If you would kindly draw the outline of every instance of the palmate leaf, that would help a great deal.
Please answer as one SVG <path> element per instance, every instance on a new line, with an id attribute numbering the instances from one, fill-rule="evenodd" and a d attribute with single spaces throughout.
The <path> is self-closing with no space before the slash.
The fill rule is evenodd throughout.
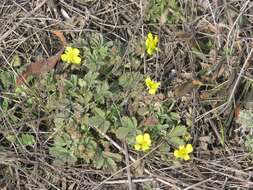
<path id="1" fill-rule="evenodd" d="M 110 122 L 106 119 L 106 113 L 102 110 L 99 108 L 94 108 L 94 113 L 95 115 L 89 119 L 89 125 L 90 125 L 94 126 L 100 130 L 102 131 L 100 132 L 106 133 L 110 126 Z"/>
<path id="2" fill-rule="evenodd" d="M 187 134 L 187 130 L 185 126 L 180 125 L 176 126 L 174 129 L 173 128 L 169 134 L 170 137 L 176 137 L 183 136 Z"/>
<path id="3" fill-rule="evenodd" d="M 76 156 L 72 155 L 69 149 L 59 146 L 53 146 L 55 147 L 51 147 L 49 150 L 50 155 L 51 155 L 55 158 L 53 163 L 56 165 L 63 165 L 68 164 L 66 165 L 71 165 L 75 164 L 75 163 L 77 160 Z"/>
<path id="4" fill-rule="evenodd" d="M 131 118 L 124 116 L 121 118 L 121 123 L 122 127 L 119 127 L 115 132 L 116 135 L 119 139 L 124 140 L 127 138 L 128 139 L 130 135 L 132 137 L 136 135 L 132 133 L 135 133 L 136 132 L 137 126 L 137 120 L 133 117 Z"/>
<path id="5" fill-rule="evenodd" d="M 142 76 L 140 73 L 124 73 L 124 75 L 123 73 L 119 79 L 119 83 L 121 87 L 122 86 L 125 90 L 130 90 L 135 89 L 136 85 L 141 81 L 143 77 Z"/>
<path id="6" fill-rule="evenodd" d="M 112 94 L 109 90 L 109 86 L 107 82 L 103 82 L 102 84 L 98 85 L 97 85 L 96 89 L 96 93 L 95 98 L 96 102 L 101 103 L 103 104 L 105 100 L 105 98 L 112 96 Z"/>
<path id="7" fill-rule="evenodd" d="M 241 124 L 244 127 L 249 128 L 253 128 L 253 111 L 249 110 L 240 110 L 239 116 L 237 120 L 237 123 Z"/>
<path id="8" fill-rule="evenodd" d="M 30 146 L 35 144 L 36 142 L 34 136 L 29 134 L 22 134 L 20 138 L 20 143 L 25 146 L 29 146 L 30 144 Z"/>
<path id="9" fill-rule="evenodd" d="M 123 127 L 119 127 L 115 132 L 116 135 L 119 139 L 124 140 L 125 140 L 125 138 L 129 135 L 132 130 L 131 128 Z"/>

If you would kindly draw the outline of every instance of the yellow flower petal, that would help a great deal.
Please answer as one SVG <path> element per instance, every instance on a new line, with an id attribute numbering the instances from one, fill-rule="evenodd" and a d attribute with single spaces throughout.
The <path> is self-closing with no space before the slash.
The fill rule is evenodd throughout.
<path id="1" fill-rule="evenodd" d="M 136 143 L 138 144 L 142 144 L 143 142 L 143 135 L 139 134 L 141 135 L 137 135 L 136 138 Z"/>
<path id="2" fill-rule="evenodd" d="M 65 53 L 61 55 L 61 58 L 64 62 L 76 64 L 80 64 L 81 62 L 81 58 L 79 57 L 79 53 L 80 53 L 79 49 L 70 47 L 66 47 L 65 52 Z"/>
<path id="3" fill-rule="evenodd" d="M 147 86 L 149 90 L 149 94 L 153 95 L 154 94 L 155 94 L 161 83 L 160 82 L 156 82 L 150 79 L 150 77 L 149 77 L 145 79 L 146 86 Z"/>
<path id="4" fill-rule="evenodd" d="M 80 52 L 79 49 L 75 48 L 73 48 L 72 51 L 73 54 L 78 56 Z"/>
<path id="5" fill-rule="evenodd" d="M 67 57 L 69 57 L 65 54 L 63 54 L 62 53 L 61 58 L 64 62 L 67 62 Z"/>
<path id="6" fill-rule="evenodd" d="M 138 144 L 135 144 L 134 148 L 135 146 L 135 150 L 139 151 L 141 148 L 142 147 Z"/>
<path id="7" fill-rule="evenodd" d="M 142 146 L 142 151 L 147 151 L 150 147 L 151 146 L 145 145 Z"/>
<path id="8" fill-rule="evenodd" d="M 150 56 L 151 55 L 154 53 L 153 49 L 149 48 L 148 47 L 147 52 Z"/>
<path id="9" fill-rule="evenodd" d="M 183 158 L 185 161 L 190 160 L 190 157 L 187 153 Z"/>
<path id="10" fill-rule="evenodd" d="M 155 36 L 154 39 L 154 43 L 157 44 L 158 42 L 158 36 Z"/>
<path id="11" fill-rule="evenodd" d="M 149 40 L 150 38 L 152 41 L 153 37 L 153 36 L 151 32 L 149 32 L 147 36 Z"/>
<path id="12" fill-rule="evenodd" d="M 74 57 L 73 59 L 73 63 L 78 64 L 82 63 L 81 62 L 81 58 L 79 57 Z"/>
<path id="13" fill-rule="evenodd" d="M 144 133 L 143 137 L 144 141 L 146 141 L 150 140 L 150 135 L 148 133 Z"/>
<path id="14" fill-rule="evenodd" d="M 148 133 L 145 133 L 143 137 L 144 143 L 148 146 L 152 145 L 151 144 L 151 142 L 150 135 Z"/>
<path id="15" fill-rule="evenodd" d="M 174 156 L 177 158 L 181 157 L 180 156 L 179 151 L 177 150 L 174 151 Z"/>
<path id="16" fill-rule="evenodd" d="M 137 150 L 145 151 L 149 149 L 151 145 L 151 142 L 150 135 L 147 133 L 143 134 L 143 135 L 141 134 L 136 136 L 136 141 L 134 146 L 136 151 Z"/>
<path id="17" fill-rule="evenodd" d="M 147 52 L 148 55 L 152 55 L 155 51 L 156 49 L 157 51 L 157 46 L 159 39 L 158 41 L 158 36 L 154 36 L 154 38 L 151 32 L 149 32 L 146 39 L 145 43 Z"/>
<path id="18" fill-rule="evenodd" d="M 156 93 L 156 89 L 150 89 L 149 92 L 149 94 L 154 95 Z"/>
<path id="19" fill-rule="evenodd" d="M 151 82 L 152 82 L 150 78 L 151 77 L 149 77 L 145 79 L 145 82 L 148 87 L 149 87 Z"/>
<path id="20" fill-rule="evenodd" d="M 186 149 L 187 154 L 191 153 L 193 150 L 193 148 L 191 144 L 187 144 L 185 149 Z"/>
<path id="21" fill-rule="evenodd" d="M 155 82 L 154 84 L 154 88 L 157 88 L 155 89 L 159 88 L 159 87 L 161 83 L 159 82 Z"/>
<path id="22" fill-rule="evenodd" d="M 184 145 L 180 145 L 179 148 L 179 150 L 184 150 L 185 146 L 184 148 Z"/>
<path id="23" fill-rule="evenodd" d="M 66 53 L 70 52 L 72 49 L 72 47 L 68 47 L 70 46 L 66 47 Z"/>

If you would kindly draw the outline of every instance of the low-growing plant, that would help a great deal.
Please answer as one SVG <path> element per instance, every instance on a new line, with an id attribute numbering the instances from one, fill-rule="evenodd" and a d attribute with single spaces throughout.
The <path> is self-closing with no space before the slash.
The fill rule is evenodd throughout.
<path id="1" fill-rule="evenodd" d="M 88 164 L 98 169 L 104 169 L 113 171 L 117 169 L 118 164 L 124 158 L 102 134 L 105 134 L 119 143 L 126 142 L 130 148 L 139 151 L 148 151 L 159 145 L 158 152 L 167 149 L 160 154 L 167 156 L 170 147 L 178 147 L 187 143 L 185 138 L 188 134 L 186 126 L 182 125 L 179 113 L 169 111 L 170 101 L 165 99 L 159 92 L 161 82 L 155 82 L 148 76 L 143 74 L 133 65 L 125 66 L 128 62 L 123 57 L 127 48 L 122 44 L 118 42 L 107 41 L 100 33 L 88 35 L 88 40 L 77 40 L 69 44 L 61 58 L 63 62 L 59 63 L 64 68 L 58 73 L 51 72 L 40 76 L 40 80 L 30 76 L 26 82 L 29 86 L 24 85 L 20 86 L 15 85 L 14 75 L 7 71 L 1 71 L 1 90 L 13 89 L 13 93 L 5 95 L 12 98 L 1 99 L 1 107 L 5 112 L 11 124 L 24 123 L 18 139 L 15 135 L 10 136 L 6 135 L 8 141 L 17 145 L 21 143 L 24 147 L 19 147 L 20 151 L 28 146 L 32 148 L 35 143 L 39 147 L 32 129 L 43 130 L 47 132 L 39 137 L 43 147 L 48 147 L 48 151 L 51 156 L 53 164 L 62 165 Z M 36 125 L 27 121 L 36 120 L 45 116 L 44 122 Z M 134 58 L 138 59 L 134 52 L 129 52 Z"/>
<path id="2" fill-rule="evenodd" d="M 148 21 L 158 23 L 156 22 L 161 22 L 161 20 L 163 20 L 162 22 L 164 23 L 171 24 L 175 24 L 180 22 L 183 18 L 183 17 L 179 2 L 178 0 L 169 0 L 171 1 L 165 0 L 149 0 L 148 3 L 147 11 L 146 16 L 146 20 Z"/>

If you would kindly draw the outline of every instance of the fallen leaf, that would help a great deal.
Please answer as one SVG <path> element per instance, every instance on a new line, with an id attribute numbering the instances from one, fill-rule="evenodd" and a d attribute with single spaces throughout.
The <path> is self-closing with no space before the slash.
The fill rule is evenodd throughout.
<path id="1" fill-rule="evenodd" d="M 159 120 L 156 118 L 152 116 L 151 116 L 147 118 L 142 121 L 140 125 L 143 126 L 151 126 L 158 125 L 159 124 Z"/>
<path id="2" fill-rule="evenodd" d="M 61 42 L 63 46 L 55 55 L 50 57 L 46 59 L 41 59 L 27 66 L 26 70 L 20 75 L 16 81 L 16 84 L 19 85 L 23 84 L 28 77 L 28 76 L 32 75 L 33 76 L 39 76 L 43 74 L 48 72 L 54 68 L 64 50 L 67 45 L 66 39 L 65 38 L 62 32 L 58 31 L 52 31 L 52 33 L 58 37 Z"/>
<path id="3" fill-rule="evenodd" d="M 240 111 L 240 105 L 238 103 L 235 108 L 235 118 L 238 119 L 239 119 Z"/>
<path id="4" fill-rule="evenodd" d="M 208 92 L 204 91 L 200 93 L 200 99 L 202 100 L 206 100 L 210 98 L 210 96 Z"/>
<path id="5" fill-rule="evenodd" d="M 43 74 L 48 72 L 53 69 L 60 57 L 64 50 L 65 49 L 61 49 L 56 55 L 52 56 L 47 59 L 42 59 L 35 62 L 27 66 L 26 70 L 21 74 L 16 81 L 16 84 L 19 85 L 23 84 L 24 82 L 30 75 L 35 76 L 39 76 Z"/>
<path id="6" fill-rule="evenodd" d="M 202 85 L 203 83 L 201 81 L 197 80 L 191 80 L 193 81 L 188 81 L 182 84 L 175 87 L 174 89 L 174 93 L 176 97 L 181 97 L 192 91 L 193 89 Z"/>
<path id="7" fill-rule="evenodd" d="M 66 39 L 61 31 L 55 30 L 50 31 L 57 37 L 58 37 L 63 46 L 66 47 L 67 45 Z"/>
<path id="8" fill-rule="evenodd" d="M 179 32 L 175 32 L 175 36 L 178 38 L 183 39 L 191 39 L 192 38 L 192 34 L 190 33 L 185 32 L 181 31 L 177 31 Z"/>
<path id="9" fill-rule="evenodd" d="M 182 84 L 175 87 L 174 92 L 175 96 L 177 97 L 181 97 L 187 94 L 188 93 L 194 88 L 192 82 L 190 81 L 191 82 L 186 82 Z"/>
<path id="10" fill-rule="evenodd" d="M 192 84 L 194 87 L 198 87 L 204 84 L 200 81 L 198 80 L 192 80 Z"/>

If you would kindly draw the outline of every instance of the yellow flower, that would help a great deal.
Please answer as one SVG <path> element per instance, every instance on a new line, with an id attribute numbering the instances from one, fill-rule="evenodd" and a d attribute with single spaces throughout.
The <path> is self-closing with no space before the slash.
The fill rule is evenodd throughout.
<path id="1" fill-rule="evenodd" d="M 154 36 L 154 38 L 151 32 L 149 32 L 147 36 L 146 41 L 145 43 L 147 52 L 149 55 L 153 55 L 155 51 L 156 49 L 157 51 L 158 40 L 158 36 Z"/>
<path id="2" fill-rule="evenodd" d="M 193 150 L 193 148 L 191 144 L 186 144 L 188 145 L 182 145 L 178 147 L 180 148 L 174 151 L 174 155 L 176 158 L 180 158 L 185 160 L 186 161 L 190 159 L 189 152 L 190 154 Z"/>
<path id="3" fill-rule="evenodd" d="M 151 80 L 149 76 L 145 81 L 146 85 L 147 86 L 149 90 L 149 94 L 153 95 L 154 94 L 155 94 L 160 85 L 160 82 L 156 82 Z"/>
<path id="4" fill-rule="evenodd" d="M 135 150 L 139 151 L 142 150 L 140 151 L 145 151 L 149 149 L 151 145 L 151 141 L 150 136 L 148 133 L 144 133 L 144 135 L 141 134 L 136 136 L 136 142 L 134 148 L 135 146 Z"/>
<path id="5" fill-rule="evenodd" d="M 79 57 L 79 53 L 80 53 L 79 49 L 70 47 L 66 47 L 65 53 L 61 55 L 61 58 L 64 62 L 76 64 L 80 64 L 81 62 L 81 58 Z"/>

